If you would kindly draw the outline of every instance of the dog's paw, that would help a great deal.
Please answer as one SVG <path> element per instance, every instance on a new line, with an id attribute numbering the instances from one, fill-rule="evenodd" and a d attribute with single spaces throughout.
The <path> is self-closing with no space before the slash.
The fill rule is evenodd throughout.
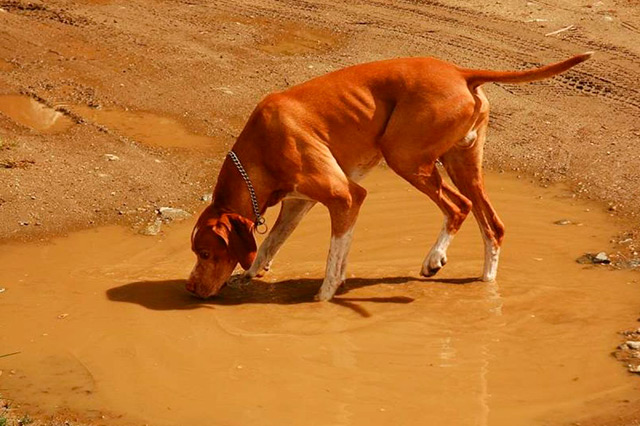
<path id="1" fill-rule="evenodd" d="M 447 258 L 445 253 L 436 251 L 429 254 L 423 263 L 421 271 L 421 275 L 425 277 L 431 277 L 435 275 L 441 268 L 445 266 L 447 262 Z"/>
<path id="2" fill-rule="evenodd" d="M 496 275 L 494 274 L 483 274 L 482 279 L 483 282 L 489 282 L 489 283 L 497 281 L 496 280 Z"/>
<path id="3" fill-rule="evenodd" d="M 234 288 L 239 288 L 247 285 L 251 282 L 252 278 L 249 276 L 243 273 L 239 274 L 236 274 L 231 276 L 227 282 L 228 286 Z"/>
<path id="4" fill-rule="evenodd" d="M 321 290 L 314 296 L 314 301 L 321 302 L 326 302 L 330 301 L 333 297 L 334 293 L 333 292 L 323 291 L 323 289 L 319 289 Z"/>

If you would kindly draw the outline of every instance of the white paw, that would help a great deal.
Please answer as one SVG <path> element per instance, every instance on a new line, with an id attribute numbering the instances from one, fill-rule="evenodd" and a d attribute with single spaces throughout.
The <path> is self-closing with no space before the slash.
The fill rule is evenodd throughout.
<path id="1" fill-rule="evenodd" d="M 494 273 L 490 273 L 486 274 L 483 274 L 482 281 L 485 282 L 495 282 L 496 280 L 496 274 Z"/>
<path id="2" fill-rule="evenodd" d="M 239 288 L 247 285 L 251 282 L 252 278 L 252 277 L 244 273 L 240 273 L 242 274 L 236 274 L 231 276 L 227 282 L 228 285 L 233 288 Z"/>
<path id="3" fill-rule="evenodd" d="M 445 252 L 439 251 L 431 251 L 423 263 L 421 273 L 422 276 L 429 277 L 434 276 L 440 269 L 446 265 L 447 261 L 447 257 Z"/>
<path id="4" fill-rule="evenodd" d="M 314 296 L 314 300 L 316 301 L 325 302 L 329 301 L 333 298 L 334 292 L 321 288 L 319 292 Z"/>

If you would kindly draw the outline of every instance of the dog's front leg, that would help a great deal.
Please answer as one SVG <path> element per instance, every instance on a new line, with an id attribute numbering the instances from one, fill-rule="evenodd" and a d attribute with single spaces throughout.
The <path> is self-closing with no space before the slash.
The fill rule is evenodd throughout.
<path id="1" fill-rule="evenodd" d="M 316 202 L 312 200 L 302 199 L 284 199 L 282 203 L 281 209 L 277 220 L 269 234 L 259 248 L 256 258 L 250 268 L 245 273 L 234 276 L 230 282 L 233 285 L 239 285 L 248 284 L 252 278 L 263 276 L 270 268 L 273 259 L 286 240 L 292 233 L 309 210 L 314 206 Z"/>
<path id="2" fill-rule="evenodd" d="M 338 236 L 332 234 L 327 261 L 325 277 L 322 285 L 315 299 L 321 301 L 328 301 L 333 297 L 338 288 L 342 283 L 344 279 L 346 267 L 346 261 L 353 237 L 353 227 L 342 235 Z"/>
<path id="3" fill-rule="evenodd" d="M 347 259 L 353 236 L 353 232 L 358 213 L 366 195 L 366 190 L 353 182 L 349 181 L 349 193 L 341 198 L 336 198 L 327 204 L 331 217 L 332 233 L 329 251 L 327 259 L 326 271 L 322 286 L 315 298 L 320 301 L 328 301 L 333 297 L 336 291 L 345 279 Z"/>

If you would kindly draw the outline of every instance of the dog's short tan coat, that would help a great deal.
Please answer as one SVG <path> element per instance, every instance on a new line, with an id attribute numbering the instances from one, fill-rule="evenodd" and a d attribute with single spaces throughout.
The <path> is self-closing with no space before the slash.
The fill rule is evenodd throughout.
<path id="1" fill-rule="evenodd" d="M 229 158 L 223 163 L 210 205 L 202 213 L 192 233 L 192 249 L 199 257 L 186 288 L 202 297 L 213 295 L 226 283 L 238 262 L 247 270 L 241 279 L 249 280 L 269 269 L 272 258 L 308 210 L 318 201 L 327 207 L 331 218 L 331 241 L 324 281 L 317 296 L 319 300 L 329 300 L 343 281 L 354 225 L 367 192 L 357 182 L 384 158 L 389 167 L 436 203 L 445 216 L 443 229 L 423 263 L 421 274 L 434 275 L 446 262 L 447 247 L 470 211 L 474 213 L 485 241 L 485 261 L 482 279 L 488 281 L 495 280 L 504 227 L 484 191 L 481 166 L 489 114 L 489 104 L 479 85 L 488 82 L 520 83 L 548 78 L 589 59 L 591 52 L 555 64 L 531 70 L 504 72 L 466 69 L 432 58 L 410 58 L 389 60 L 353 66 L 314 79 L 279 93 L 268 95 L 254 110 L 233 148 L 254 185 L 261 212 L 282 201 L 280 214 L 271 232 L 258 251 L 253 234 L 254 214 L 246 185 L 236 167 Z M 435 165 L 439 158 L 455 186 L 445 183 Z"/>

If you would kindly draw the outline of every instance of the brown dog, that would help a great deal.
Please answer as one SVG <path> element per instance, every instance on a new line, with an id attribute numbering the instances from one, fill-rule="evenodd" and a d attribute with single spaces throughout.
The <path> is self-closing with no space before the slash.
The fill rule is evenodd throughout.
<path id="1" fill-rule="evenodd" d="M 519 83 L 545 79 L 565 71 L 589 58 L 589 52 L 558 63 L 531 70 L 503 72 L 465 69 L 433 58 L 404 58 L 358 65 L 327 74 L 281 92 L 269 95 L 256 107 L 234 146 L 230 157 L 223 163 L 213 195 L 213 202 L 202 213 L 192 233 L 192 249 L 199 257 L 186 285 L 188 290 L 202 297 L 215 295 L 229 278 L 238 262 L 246 271 L 240 279 L 247 281 L 269 269 L 273 257 L 303 217 L 317 201 L 328 207 L 331 220 L 331 239 L 324 281 L 317 296 L 319 300 L 329 300 L 343 281 L 354 225 L 367 192 L 357 182 L 383 159 L 394 171 L 432 199 L 444 213 L 445 219 L 441 233 L 423 263 L 421 274 L 431 276 L 445 265 L 447 247 L 471 210 L 481 228 L 485 244 L 485 260 L 482 280 L 495 280 L 504 227 L 484 191 L 481 166 L 489 113 L 489 104 L 480 86 L 487 82 Z M 278 219 L 257 253 L 253 234 L 255 221 L 260 220 L 263 211 L 281 201 L 282 205 Z M 439 158 L 458 190 L 443 181 L 435 165 Z"/>

